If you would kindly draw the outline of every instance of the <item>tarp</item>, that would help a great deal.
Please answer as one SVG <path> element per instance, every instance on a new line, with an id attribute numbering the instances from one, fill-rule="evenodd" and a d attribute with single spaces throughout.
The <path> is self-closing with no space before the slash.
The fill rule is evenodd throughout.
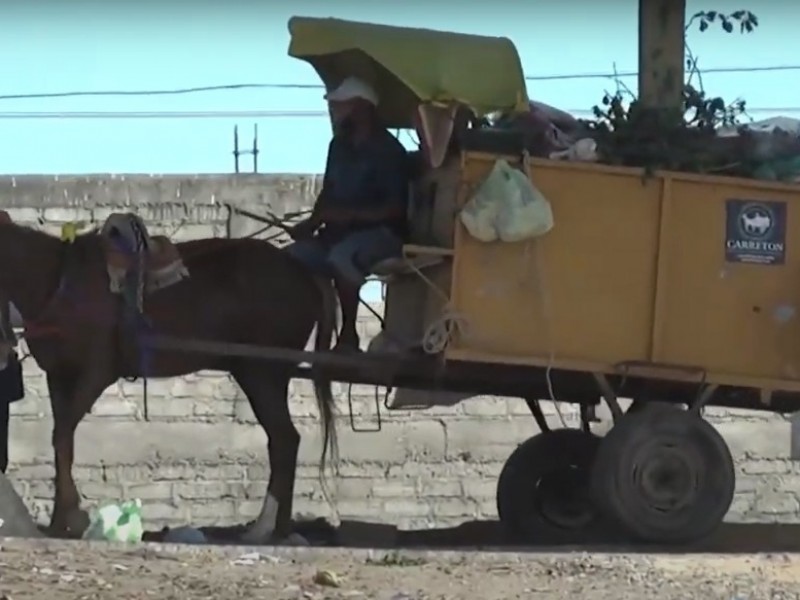
<path id="1" fill-rule="evenodd" d="M 411 127 L 413 110 L 420 101 L 447 104 L 455 102 L 469 106 L 479 117 L 497 111 L 527 111 L 528 100 L 520 58 L 514 45 L 508 38 L 471 35 L 415 28 L 406 28 L 325 18 L 292 17 L 289 22 L 291 40 L 288 52 L 290 56 L 309 62 L 330 90 L 347 76 L 357 76 L 369 82 L 380 95 L 380 112 L 388 127 Z"/>

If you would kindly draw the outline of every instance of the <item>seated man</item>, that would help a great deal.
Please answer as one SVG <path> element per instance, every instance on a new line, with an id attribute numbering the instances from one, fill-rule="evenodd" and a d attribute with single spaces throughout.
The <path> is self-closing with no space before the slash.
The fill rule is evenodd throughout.
<path id="1" fill-rule="evenodd" d="M 377 263 L 401 252 L 406 229 L 409 176 L 407 153 L 398 140 L 380 123 L 377 112 L 378 96 L 369 85 L 357 78 L 348 78 L 338 88 L 326 95 L 334 128 L 334 136 L 329 145 L 323 185 L 310 217 L 292 228 L 291 234 L 295 242 L 286 248 L 292 255 L 316 272 L 330 275 L 334 280 L 340 300 L 343 320 L 337 349 L 357 350 L 359 345 L 356 323 L 360 289 L 366 276 Z"/>

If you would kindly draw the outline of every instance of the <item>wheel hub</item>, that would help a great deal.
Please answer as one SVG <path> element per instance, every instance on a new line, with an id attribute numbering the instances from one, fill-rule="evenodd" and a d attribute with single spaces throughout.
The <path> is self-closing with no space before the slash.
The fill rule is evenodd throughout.
<path id="1" fill-rule="evenodd" d="M 595 518 L 594 511 L 589 499 L 587 483 L 588 474 L 584 470 L 576 466 L 569 466 L 562 469 L 546 474 L 538 481 L 536 498 L 534 502 L 536 511 L 545 519 L 556 526 L 567 529 L 571 529 L 584 527 Z"/>
<path id="2" fill-rule="evenodd" d="M 679 510 L 684 507 L 689 506 L 695 501 L 699 487 L 699 473 L 692 454 L 674 444 L 655 440 L 639 452 L 632 474 L 633 482 L 647 505 L 656 510 L 665 512 Z"/>

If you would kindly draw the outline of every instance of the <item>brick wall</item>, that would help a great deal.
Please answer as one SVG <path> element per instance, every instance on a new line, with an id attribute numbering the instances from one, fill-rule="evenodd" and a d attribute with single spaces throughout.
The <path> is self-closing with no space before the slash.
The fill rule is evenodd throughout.
<path id="1" fill-rule="evenodd" d="M 149 382 L 149 423 L 143 420 L 142 384 L 121 382 L 107 391 L 77 431 L 76 477 L 87 504 L 124 497 L 141 497 L 149 524 L 192 522 L 198 524 L 229 523 L 254 517 L 266 484 L 266 439 L 239 390 L 225 375 L 202 373 L 178 379 Z M 407 527 L 455 524 L 468 519 L 494 517 L 495 480 L 503 462 L 517 444 L 536 430 L 521 400 L 485 397 L 473 398 L 453 407 L 383 414 L 382 432 L 350 432 L 346 386 L 338 385 L 341 466 L 336 493 L 340 516 L 395 523 Z M 129 210 L 134 203 L 154 231 L 163 231 L 178 239 L 225 234 L 230 226 L 235 236 L 255 231 L 257 225 L 241 219 L 228 224 L 225 201 L 256 211 L 269 207 L 276 214 L 308 204 L 318 180 L 301 176 L 169 178 L 133 177 L 62 178 L 44 177 L 0 178 L 0 202 L 17 220 L 56 231 L 64 220 L 102 221 L 113 210 Z M 740 521 L 794 521 L 800 519 L 800 468 L 788 460 L 790 425 L 784 418 L 743 411 L 713 411 L 711 417 L 733 448 L 740 473 L 737 498 L 728 519 Z M 32 359 L 24 362 L 28 398 L 13 407 L 11 477 L 36 516 L 45 520 L 52 495 L 51 419 L 44 378 Z M 308 382 L 293 381 L 290 404 L 302 437 L 295 510 L 299 513 L 329 515 L 317 481 L 318 425 L 312 391 Z M 373 389 L 355 385 L 351 395 L 358 428 L 375 429 L 376 409 Z M 360 327 L 368 336 L 378 325 L 365 314 Z M 566 420 L 575 421 L 574 411 L 564 406 Z M 549 418 L 558 421 L 551 406 Z"/>

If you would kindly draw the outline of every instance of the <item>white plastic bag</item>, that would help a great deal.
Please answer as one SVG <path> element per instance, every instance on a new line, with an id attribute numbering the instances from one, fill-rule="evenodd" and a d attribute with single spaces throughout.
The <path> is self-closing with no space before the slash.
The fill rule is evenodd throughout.
<path id="1" fill-rule="evenodd" d="M 460 219 L 470 235 L 483 242 L 493 242 L 499 237 L 495 226 L 503 196 L 506 192 L 507 182 L 502 166 L 503 161 L 497 161 L 489 174 L 477 188 L 460 213 Z"/>
<path id="2" fill-rule="evenodd" d="M 505 242 L 516 242 L 541 236 L 553 229 L 554 222 L 551 206 L 547 200 L 524 173 L 508 166 L 509 188 L 513 191 L 505 196 L 496 220 L 496 228 L 500 239 Z"/>
<path id="3" fill-rule="evenodd" d="M 83 539 L 96 540 L 103 540 L 119 542 L 140 542 L 144 533 L 141 515 L 141 500 L 137 499 L 120 503 L 111 503 L 103 506 L 97 510 L 88 529 L 83 533 Z"/>
<path id="4" fill-rule="evenodd" d="M 499 239 L 505 242 L 516 242 L 542 235 L 551 230 L 554 224 L 552 210 L 548 201 L 531 182 L 525 173 L 510 166 L 507 161 L 501 159 L 496 161 L 490 173 L 475 191 L 460 213 L 461 220 L 470 235 L 483 242 L 491 242 Z"/>

